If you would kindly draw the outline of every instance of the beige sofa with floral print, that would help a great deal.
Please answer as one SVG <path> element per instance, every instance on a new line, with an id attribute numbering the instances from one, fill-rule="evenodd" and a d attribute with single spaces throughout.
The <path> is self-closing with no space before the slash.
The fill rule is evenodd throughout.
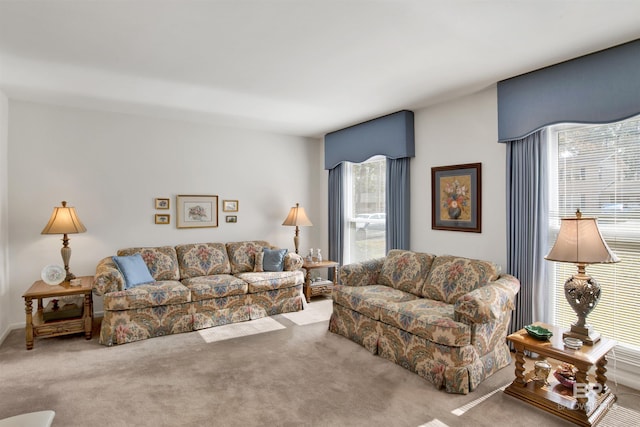
<path id="1" fill-rule="evenodd" d="M 449 392 L 465 394 L 473 390 L 487 377 L 509 364 L 511 360 L 506 338 L 515 296 L 520 288 L 519 280 L 509 275 L 499 275 L 499 268 L 490 262 L 451 256 L 436 256 L 431 254 L 400 250 L 391 250 L 386 257 L 365 262 L 343 266 L 340 270 L 340 285 L 333 287 L 333 311 L 329 326 L 329 331 L 342 335 L 363 346 L 368 350 L 408 369 Z"/>
<path id="2" fill-rule="evenodd" d="M 153 278 L 152 282 L 129 288 L 125 284 L 125 278 L 111 256 L 102 259 L 97 266 L 93 286 L 94 293 L 104 297 L 104 316 L 102 322 L 99 342 L 108 346 L 136 341 L 152 337 L 191 331 L 273 315 L 302 309 L 303 259 L 295 253 L 287 253 L 284 257 L 282 271 L 263 271 L 262 262 L 263 249 L 274 249 L 267 241 L 245 241 L 243 242 L 183 244 L 177 246 L 141 247 L 118 250 L 117 256 L 125 257 L 140 254 Z"/>

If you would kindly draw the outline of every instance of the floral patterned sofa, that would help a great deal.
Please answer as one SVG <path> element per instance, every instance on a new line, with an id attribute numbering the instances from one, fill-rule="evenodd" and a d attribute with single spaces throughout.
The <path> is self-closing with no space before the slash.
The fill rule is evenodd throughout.
<path id="1" fill-rule="evenodd" d="M 509 364 L 511 360 L 506 338 L 515 296 L 520 288 L 519 280 L 510 275 L 499 275 L 499 269 L 490 262 L 451 256 L 442 256 L 402 250 L 390 250 L 386 257 L 361 263 L 346 265 L 340 269 L 340 284 L 333 289 L 333 311 L 329 326 L 329 331 L 342 335 L 363 346 L 370 351 L 398 364 L 452 393 L 466 394 L 495 372 Z"/>
<path id="2" fill-rule="evenodd" d="M 263 248 L 273 249 L 267 241 L 246 241 L 244 242 L 186 244 L 175 246 L 127 248 L 117 251 L 118 256 L 141 255 L 154 282 L 125 289 L 125 279 L 112 257 L 103 258 L 97 266 L 93 286 L 94 293 L 104 297 L 104 316 L 101 327 L 99 342 L 105 345 L 121 344 L 164 335 L 192 331 L 235 322 L 239 322 L 302 309 L 303 259 L 295 253 L 286 253 L 283 264 L 283 271 L 261 271 Z"/>

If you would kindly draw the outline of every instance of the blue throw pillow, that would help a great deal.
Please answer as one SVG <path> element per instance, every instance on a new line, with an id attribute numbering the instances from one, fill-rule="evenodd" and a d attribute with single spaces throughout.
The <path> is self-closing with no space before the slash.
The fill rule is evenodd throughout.
<path id="1" fill-rule="evenodd" d="M 284 258 L 288 251 L 287 249 L 280 249 L 274 250 L 263 248 L 263 271 L 268 272 L 276 272 L 283 271 L 284 267 Z"/>
<path id="2" fill-rule="evenodd" d="M 136 254 L 131 256 L 113 256 L 112 258 L 120 271 L 123 275 L 125 280 L 125 289 L 132 288 L 144 284 L 155 282 L 154 278 L 151 275 L 148 268 L 140 254 Z"/>

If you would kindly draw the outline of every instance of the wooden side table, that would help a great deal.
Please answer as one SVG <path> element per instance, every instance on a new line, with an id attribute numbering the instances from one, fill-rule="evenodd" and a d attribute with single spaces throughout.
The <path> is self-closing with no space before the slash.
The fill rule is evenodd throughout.
<path id="1" fill-rule="evenodd" d="M 505 393 L 581 426 L 593 426 L 601 420 L 617 398 L 606 385 L 607 380 L 606 375 L 607 353 L 615 347 L 616 341 L 604 338 L 592 346 L 584 345 L 580 350 L 573 350 L 565 347 L 562 338 L 563 329 L 541 323 L 534 323 L 552 331 L 553 335 L 548 341 L 541 341 L 529 336 L 524 329 L 508 336 L 507 340 L 515 346 L 515 380 L 505 389 Z M 536 353 L 547 358 L 552 367 L 552 371 L 562 362 L 570 363 L 578 369 L 576 376 L 576 385 L 571 389 L 560 384 L 552 374 L 547 378 L 547 385 L 534 380 L 534 372 L 525 373 L 525 363 L 524 354 L 525 350 Z M 595 378 L 589 376 L 588 371 L 595 365 Z"/>
<path id="2" fill-rule="evenodd" d="M 81 281 L 81 286 L 71 286 L 69 282 L 64 282 L 59 285 L 49 285 L 41 280 L 35 282 L 24 294 L 26 318 L 26 349 L 33 349 L 35 337 L 51 337 L 84 332 L 86 340 L 91 339 L 92 335 L 93 310 L 92 291 L 93 276 L 78 277 Z M 81 316 L 49 321 L 43 321 L 43 307 L 43 298 L 60 298 L 72 295 L 83 295 L 83 308 Z M 33 299 L 37 299 L 37 312 L 33 314 Z"/>
<path id="3" fill-rule="evenodd" d="M 304 294 L 307 302 L 310 302 L 311 297 L 331 292 L 333 285 L 337 284 L 338 270 L 339 263 L 334 261 L 326 260 L 318 262 L 304 260 L 303 268 L 306 270 L 305 281 L 303 288 Z M 318 268 L 335 268 L 333 281 L 327 280 L 312 282 L 310 273 L 312 269 L 316 269 Z"/>

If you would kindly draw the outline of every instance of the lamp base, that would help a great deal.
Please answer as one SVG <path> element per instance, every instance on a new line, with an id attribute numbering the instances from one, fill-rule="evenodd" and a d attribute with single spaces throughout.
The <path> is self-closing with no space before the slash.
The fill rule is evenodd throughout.
<path id="1" fill-rule="evenodd" d="M 580 339 L 584 344 L 589 345 L 593 345 L 599 341 L 601 337 L 600 333 L 595 331 L 590 325 L 582 326 L 578 326 L 575 324 L 573 324 L 570 330 L 563 333 L 563 338 L 570 337 Z"/>

